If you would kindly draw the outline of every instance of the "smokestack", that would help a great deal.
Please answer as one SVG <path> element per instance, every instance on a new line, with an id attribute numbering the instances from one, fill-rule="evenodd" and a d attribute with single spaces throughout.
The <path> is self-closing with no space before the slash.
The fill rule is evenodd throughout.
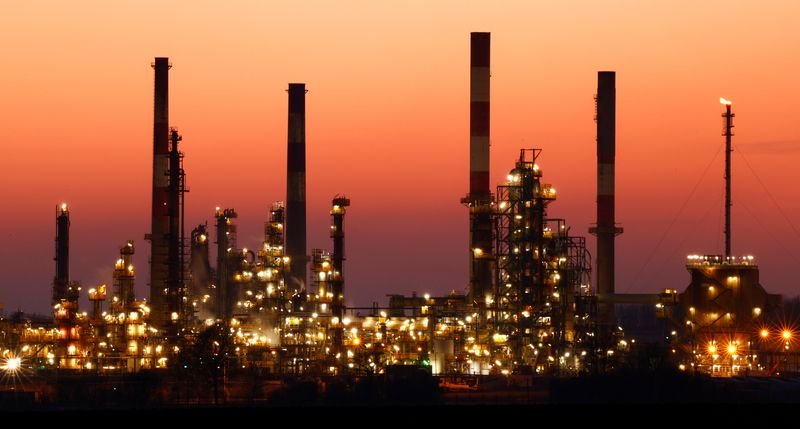
<path id="1" fill-rule="evenodd" d="M 56 268 L 53 284 L 52 299 L 54 305 L 67 299 L 69 283 L 69 235 L 70 221 L 68 208 L 66 203 L 63 203 L 57 207 L 56 214 L 55 258 Z"/>
<path id="2" fill-rule="evenodd" d="M 615 292 L 615 236 L 623 232 L 622 228 L 618 228 L 615 223 L 615 110 L 616 106 L 615 97 L 615 71 L 599 71 L 598 76 L 598 86 L 596 100 L 597 152 L 597 225 L 589 231 L 597 236 L 597 291 L 600 296 L 612 296 Z M 601 303 L 597 310 L 600 323 L 612 328 L 616 321 L 614 303 Z"/>
<path id="3" fill-rule="evenodd" d="M 490 151 L 489 147 L 490 121 L 490 33 L 478 33 L 472 32 L 471 37 L 470 99 L 470 194 L 475 199 L 485 200 L 489 198 L 490 192 L 489 169 Z"/>
<path id="4" fill-rule="evenodd" d="M 470 207 L 470 256 L 471 260 L 470 297 L 474 302 L 484 303 L 486 293 L 491 290 L 492 278 L 492 241 L 491 198 L 489 178 L 490 162 L 490 33 L 472 32 L 471 37 L 470 82 L 470 188 L 469 195 L 461 201 Z"/>
<path id="5" fill-rule="evenodd" d="M 169 191 L 169 137 L 168 114 L 168 71 L 170 67 L 167 57 L 156 57 L 153 66 L 155 73 L 154 101 L 153 152 L 152 205 L 151 232 L 145 238 L 150 240 L 151 248 L 150 293 L 151 323 L 159 329 L 164 329 L 169 320 L 168 313 L 167 293 L 168 269 L 168 239 L 170 218 L 168 209 Z"/>
<path id="6" fill-rule="evenodd" d="M 287 169 L 286 216 L 286 254 L 290 259 L 289 289 L 294 292 L 305 291 L 307 266 L 308 259 L 306 245 L 306 197 L 305 132 L 305 96 L 306 92 L 304 83 L 289 83 Z"/>

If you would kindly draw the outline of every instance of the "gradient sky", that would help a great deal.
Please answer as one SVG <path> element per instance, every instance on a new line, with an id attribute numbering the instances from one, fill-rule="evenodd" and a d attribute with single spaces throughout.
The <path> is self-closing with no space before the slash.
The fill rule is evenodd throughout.
<path id="1" fill-rule="evenodd" d="M 734 164 L 733 248 L 736 254 L 754 254 L 760 263 L 762 283 L 772 292 L 796 295 L 800 289 L 793 270 L 800 264 L 800 169 L 800 110 L 796 107 L 800 94 L 800 1 L 426 1 L 137 1 L 0 2 L 0 161 L 0 302 L 9 310 L 48 311 L 53 271 L 55 205 L 67 200 L 72 214 L 71 277 L 87 286 L 110 281 L 118 249 L 128 239 L 136 240 L 137 295 L 146 296 L 151 171 L 153 74 L 150 64 L 155 56 L 170 56 L 170 123 L 182 132 L 188 184 L 187 226 L 213 220 L 214 206 L 233 207 L 239 212 L 239 245 L 252 248 L 260 243 L 269 205 L 285 194 L 287 83 L 307 83 L 307 134 L 309 247 L 329 247 L 329 199 L 340 192 L 353 199 L 346 220 L 347 246 L 346 281 L 348 305 L 369 305 L 391 293 L 464 291 L 468 281 L 468 215 L 458 201 L 468 189 L 469 31 L 492 31 L 492 183 L 502 181 L 521 147 L 544 149 L 539 164 L 560 195 L 549 215 L 566 218 L 574 234 L 586 235 L 595 213 L 595 133 L 593 98 L 598 70 L 617 70 L 617 220 L 626 230 L 617 240 L 617 291 L 655 292 L 667 287 L 683 289 L 689 280 L 684 264 L 687 253 L 721 253 L 723 248 L 723 143 L 720 95 L 732 100 L 736 118 Z"/>

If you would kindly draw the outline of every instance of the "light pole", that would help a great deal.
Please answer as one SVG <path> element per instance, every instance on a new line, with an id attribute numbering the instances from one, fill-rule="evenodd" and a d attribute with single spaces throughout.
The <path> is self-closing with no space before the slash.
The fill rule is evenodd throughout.
<path id="1" fill-rule="evenodd" d="M 734 367 L 735 361 L 737 357 L 737 346 L 735 342 L 731 341 L 728 345 L 727 348 L 727 352 L 730 357 L 730 371 L 731 375 L 735 375 Z"/>
<path id="2" fill-rule="evenodd" d="M 710 373 L 712 376 L 715 371 L 716 364 L 716 360 L 718 357 L 716 344 L 714 340 L 712 339 L 708 346 L 708 354 L 711 358 L 711 369 Z"/>
<path id="3" fill-rule="evenodd" d="M 781 335 L 784 341 L 784 372 L 788 371 L 788 361 L 790 345 L 790 342 L 793 336 L 792 331 L 786 329 L 782 331 Z"/>
<path id="4" fill-rule="evenodd" d="M 761 357 L 765 357 L 765 361 L 766 361 L 766 350 L 765 343 L 769 335 L 769 331 L 766 329 L 761 329 L 759 333 L 759 344 L 758 348 L 759 352 L 759 361 Z M 765 362 L 768 368 L 771 363 L 772 359 L 769 359 L 770 362 Z M 760 361 L 757 368 L 760 369 Z"/>

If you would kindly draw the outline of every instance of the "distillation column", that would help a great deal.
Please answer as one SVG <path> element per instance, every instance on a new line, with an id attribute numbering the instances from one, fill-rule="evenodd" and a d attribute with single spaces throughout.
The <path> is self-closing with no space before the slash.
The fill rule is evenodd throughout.
<path id="1" fill-rule="evenodd" d="M 79 334 L 76 318 L 78 310 L 79 284 L 70 284 L 69 275 L 69 240 L 70 218 L 69 212 L 66 202 L 57 207 L 56 214 L 55 260 L 56 264 L 56 271 L 53 282 L 52 301 L 55 320 L 58 328 L 57 355 L 59 359 L 59 365 L 74 366 L 74 358 L 77 353 L 76 347 Z"/>
<path id="2" fill-rule="evenodd" d="M 333 295 L 331 307 L 332 311 L 331 315 L 341 321 L 333 331 L 333 354 L 342 352 L 343 346 L 343 325 L 340 323 L 344 316 L 344 287 L 343 264 L 345 259 L 344 242 L 344 218 L 346 211 L 346 207 L 350 206 L 350 200 L 345 197 L 336 196 L 332 201 L 331 217 L 332 215 L 331 236 L 333 240 L 332 269 L 332 278 L 331 282 Z"/>
<path id="3" fill-rule="evenodd" d="M 284 235 L 285 207 L 283 201 L 273 203 L 271 208 L 269 218 L 265 224 L 263 249 L 259 253 L 259 258 L 263 264 L 263 269 L 257 274 L 257 278 L 262 281 L 266 290 L 266 306 L 273 309 L 271 313 L 273 326 L 283 326 L 285 316 L 287 309 L 287 303 L 291 295 L 286 288 L 286 280 L 287 276 L 284 249 Z"/>
<path id="4" fill-rule="evenodd" d="M 68 208 L 66 202 L 57 207 L 56 220 L 55 255 L 56 269 L 53 283 L 52 300 L 54 305 L 66 299 L 69 286 L 69 235 L 70 221 Z"/>
<path id="5" fill-rule="evenodd" d="M 209 258 L 208 232 L 205 224 L 201 224 L 192 230 L 191 237 L 188 293 L 190 297 L 190 302 L 186 310 L 194 313 L 186 316 L 191 318 L 196 316 L 200 320 L 205 320 L 209 318 L 213 318 L 213 311 L 209 311 L 208 305 L 209 293 L 209 285 L 212 278 L 212 271 Z"/>
<path id="6" fill-rule="evenodd" d="M 116 290 L 117 296 L 123 311 L 130 312 L 135 308 L 135 296 L 134 283 L 135 279 L 134 270 L 132 263 L 132 259 L 135 252 L 133 241 L 129 240 L 125 245 L 120 248 L 120 257 L 115 265 L 114 277 L 116 284 Z"/>
<path id="7" fill-rule="evenodd" d="M 134 241 L 130 240 L 120 248 L 120 257 L 116 262 L 113 276 L 115 282 L 116 296 L 113 301 L 110 309 L 115 321 L 112 333 L 107 334 L 114 344 L 114 356 L 120 359 L 119 363 L 129 371 L 136 371 L 139 365 L 138 358 L 141 353 L 141 340 L 144 335 L 144 311 L 138 308 L 135 299 L 135 272 L 133 264 L 133 256 L 135 252 Z"/>
<path id="8" fill-rule="evenodd" d="M 306 287 L 306 269 L 308 261 L 306 235 L 306 180 L 305 133 L 305 96 L 306 92 L 304 83 L 289 83 L 287 162 L 286 221 L 286 254 L 289 258 L 290 268 L 288 287 L 291 293 L 304 292 Z"/>
<path id="9" fill-rule="evenodd" d="M 231 279 L 233 271 L 230 262 L 231 258 L 230 255 L 235 252 L 235 237 L 236 229 L 231 220 L 237 217 L 237 213 L 232 209 L 227 209 L 221 210 L 217 207 L 215 215 L 217 220 L 216 227 L 217 241 L 216 294 L 215 298 L 216 306 L 216 318 L 223 319 L 225 323 L 229 322 L 232 316 L 236 298 L 236 290 Z"/>
<path id="10" fill-rule="evenodd" d="M 182 138 L 174 128 L 170 130 L 170 143 L 168 177 L 169 176 L 167 209 L 168 221 L 167 246 L 167 282 L 166 286 L 167 312 L 170 318 L 167 331 L 168 336 L 172 341 L 176 338 L 181 322 L 185 320 L 183 309 L 183 300 L 185 295 L 184 274 L 184 255 L 183 208 L 185 189 L 184 183 L 185 175 L 182 166 L 183 155 L 179 150 L 179 144 Z"/>

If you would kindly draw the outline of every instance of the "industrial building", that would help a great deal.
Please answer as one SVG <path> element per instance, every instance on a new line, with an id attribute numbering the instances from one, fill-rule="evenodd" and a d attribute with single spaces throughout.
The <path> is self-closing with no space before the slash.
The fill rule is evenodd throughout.
<path id="1" fill-rule="evenodd" d="M 787 368 L 787 364 L 780 365 L 775 358 L 776 351 L 782 354 L 785 360 L 794 331 L 787 326 L 770 329 L 770 316 L 781 306 L 781 296 L 768 293 L 759 282 L 759 271 L 752 255 L 736 256 L 732 251 L 731 207 L 732 203 L 732 169 L 731 164 L 732 142 L 735 115 L 732 111 L 732 102 L 721 97 L 720 101 L 725 107 L 722 134 L 725 138 L 725 188 L 724 255 L 688 255 L 687 268 L 691 277 L 691 282 L 684 292 L 679 295 L 681 324 L 684 339 L 682 350 L 684 357 L 681 367 L 716 375 L 732 376 L 754 372 L 776 373 Z"/>

